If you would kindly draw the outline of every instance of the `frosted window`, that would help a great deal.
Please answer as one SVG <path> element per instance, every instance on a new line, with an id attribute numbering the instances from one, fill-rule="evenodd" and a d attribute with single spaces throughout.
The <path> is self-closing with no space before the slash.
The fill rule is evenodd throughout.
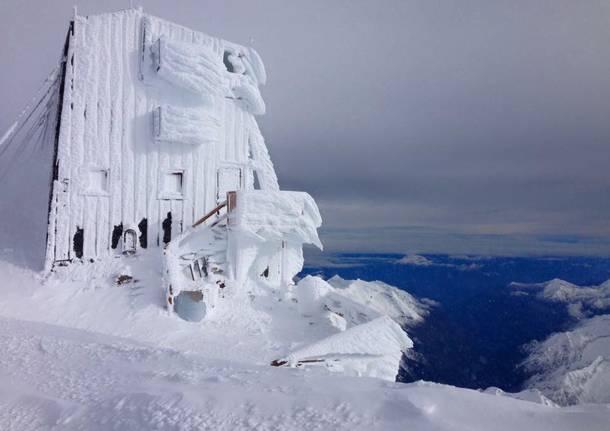
<path id="1" fill-rule="evenodd" d="M 182 197 L 183 193 L 183 172 L 177 171 L 175 172 L 169 172 L 164 175 L 163 182 L 163 193 L 164 197 L 169 198 L 178 198 Z"/>
<path id="2" fill-rule="evenodd" d="M 87 192 L 94 194 L 106 194 L 108 191 L 108 170 L 91 170 L 88 175 L 88 185 Z"/>

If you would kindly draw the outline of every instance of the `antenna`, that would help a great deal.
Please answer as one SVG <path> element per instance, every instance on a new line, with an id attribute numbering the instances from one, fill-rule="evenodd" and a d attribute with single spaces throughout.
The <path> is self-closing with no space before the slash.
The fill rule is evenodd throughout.
<path id="1" fill-rule="evenodd" d="M 73 17 L 76 18 L 78 14 L 77 5 L 75 5 L 77 4 L 73 5 Z"/>

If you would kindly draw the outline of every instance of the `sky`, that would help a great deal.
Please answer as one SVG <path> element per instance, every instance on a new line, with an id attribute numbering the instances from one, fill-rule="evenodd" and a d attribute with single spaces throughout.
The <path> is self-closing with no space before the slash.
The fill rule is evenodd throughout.
<path id="1" fill-rule="evenodd" d="M 258 118 L 279 176 L 281 189 L 307 191 L 317 200 L 325 222 L 321 237 L 329 250 L 396 252 L 496 254 L 610 254 L 610 2 L 601 0 L 445 0 L 320 1 L 250 0 L 201 1 L 133 0 L 147 12 L 215 36 L 254 47 L 264 59 L 269 79 L 262 92 L 267 104 L 267 115 Z M 9 127 L 57 62 L 74 4 L 82 16 L 130 7 L 130 1 L 42 1 L 2 0 L 0 7 L 0 135 Z"/>

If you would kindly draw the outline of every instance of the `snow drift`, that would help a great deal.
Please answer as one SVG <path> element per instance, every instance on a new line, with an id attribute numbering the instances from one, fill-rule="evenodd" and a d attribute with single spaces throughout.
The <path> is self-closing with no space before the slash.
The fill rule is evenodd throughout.
<path id="1" fill-rule="evenodd" d="M 0 428 L 9 431 L 60 429 L 65 430 L 151 430 L 192 431 L 206 429 L 239 431 L 244 430 L 280 430 L 313 429 L 350 430 L 497 431 L 534 430 L 541 431 L 606 430 L 609 418 L 608 408 L 601 406 L 555 408 L 531 402 L 425 382 L 405 384 L 338 376 L 330 377 L 324 369 L 297 370 L 281 369 L 201 356 L 139 343 L 135 341 L 51 325 L 0 318 L 0 339 L 4 348 L 0 351 L 0 375 L 5 383 L 0 389 Z"/>
<path id="2" fill-rule="evenodd" d="M 358 325 L 290 353 L 284 361 L 290 366 L 315 365 L 322 365 L 333 371 L 341 372 L 347 375 L 375 377 L 391 381 L 396 380 L 397 368 L 406 349 L 413 347 L 413 343 L 397 323 L 386 316 L 384 316 L 363 324 Z"/>

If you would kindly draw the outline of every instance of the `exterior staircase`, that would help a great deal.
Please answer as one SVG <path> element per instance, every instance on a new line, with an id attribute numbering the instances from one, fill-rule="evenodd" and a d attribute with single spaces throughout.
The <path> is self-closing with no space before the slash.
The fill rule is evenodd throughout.
<path id="1" fill-rule="evenodd" d="M 226 210 L 228 205 L 224 202 L 215 208 L 195 223 L 192 228 L 170 242 L 165 248 L 166 266 L 166 292 L 167 306 L 188 320 L 199 320 L 215 308 L 217 297 L 223 297 L 226 284 L 227 262 L 227 233 L 228 218 Z M 224 208 L 224 214 L 220 214 Z"/>

